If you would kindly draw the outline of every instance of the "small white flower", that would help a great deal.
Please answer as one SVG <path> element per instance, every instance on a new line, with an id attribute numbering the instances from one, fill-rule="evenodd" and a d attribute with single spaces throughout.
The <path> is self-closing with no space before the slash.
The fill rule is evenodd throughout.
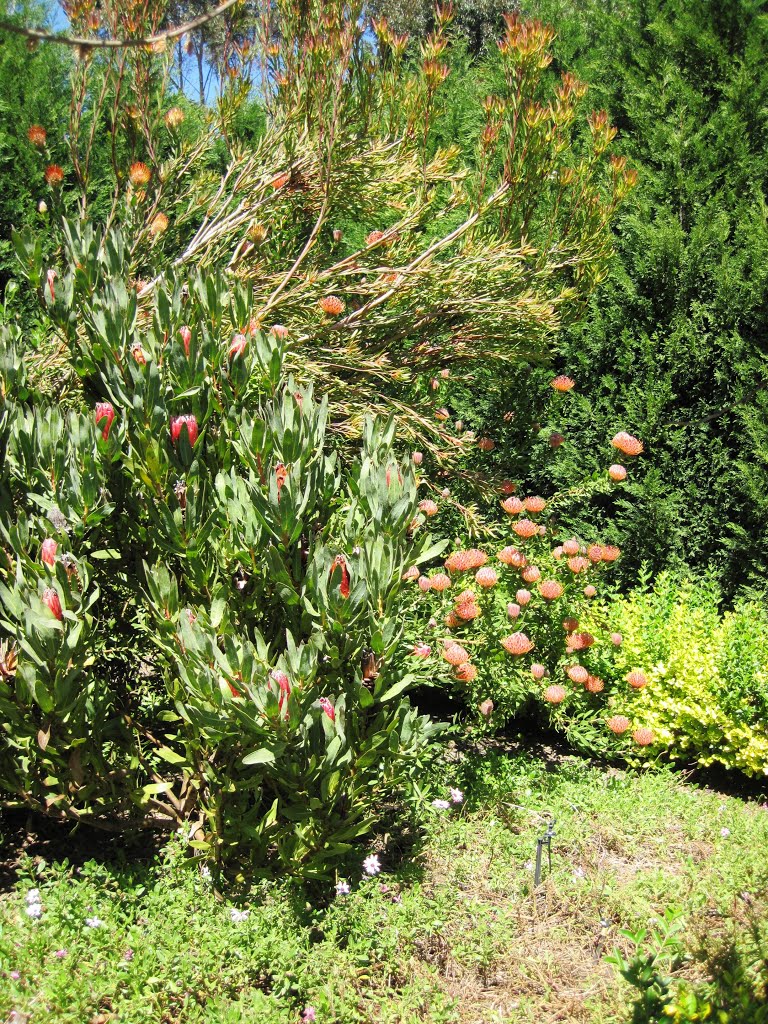
<path id="1" fill-rule="evenodd" d="M 104 922 L 96 916 L 91 917 L 87 918 L 85 922 L 87 927 L 94 929 L 99 928 L 104 926 Z"/>
<path id="2" fill-rule="evenodd" d="M 721 828 L 720 833 L 721 837 L 726 838 L 730 836 L 730 829 L 726 827 L 722 827 L 724 828 Z"/>
<path id="3" fill-rule="evenodd" d="M 448 809 L 450 807 L 450 803 L 448 801 L 441 799 L 436 799 L 432 801 L 432 806 L 437 809 L 442 810 Z"/>
<path id="4" fill-rule="evenodd" d="M 241 923 L 248 919 L 250 911 L 248 910 L 240 910 L 236 908 L 230 908 L 230 918 L 235 923 Z"/>
<path id="5" fill-rule="evenodd" d="M 350 893 L 350 885 L 345 881 L 339 881 L 335 887 L 336 894 L 340 896 L 347 895 Z"/>
<path id="6" fill-rule="evenodd" d="M 526 862 L 524 866 L 525 870 L 530 871 L 534 870 L 535 864 L 534 866 L 534 862 L 530 860 Z"/>
<path id="7" fill-rule="evenodd" d="M 371 875 L 377 875 L 381 870 L 381 864 L 378 856 L 371 854 L 363 862 L 363 868 L 366 874 Z"/>
<path id="8" fill-rule="evenodd" d="M 577 881 L 585 877 L 585 872 L 583 868 L 579 866 L 574 871 L 572 875 L 572 880 Z"/>
<path id="9" fill-rule="evenodd" d="M 462 803 L 464 799 L 464 794 L 460 789 L 456 788 L 450 788 L 450 798 L 453 803 L 458 804 Z"/>
<path id="10" fill-rule="evenodd" d="M 211 873 L 209 865 L 202 865 L 200 869 L 200 873 L 202 878 L 208 882 L 211 878 Z"/>
<path id="11" fill-rule="evenodd" d="M 27 904 L 35 904 L 41 902 L 40 889 L 34 888 L 28 891 L 25 898 Z"/>
<path id="12" fill-rule="evenodd" d="M 27 905 L 25 909 L 28 916 L 33 919 L 40 919 L 42 915 L 43 911 L 42 905 L 38 903 L 32 903 Z"/>

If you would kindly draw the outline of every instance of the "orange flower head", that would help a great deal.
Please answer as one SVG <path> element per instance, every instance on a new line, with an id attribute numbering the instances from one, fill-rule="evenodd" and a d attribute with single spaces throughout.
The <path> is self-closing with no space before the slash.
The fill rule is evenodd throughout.
<path id="1" fill-rule="evenodd" d="M 516 600 L 519 605 L 523 606 L 527 605 L 530 601 L 532 596 L 530 592 L 524 588 L 520 588 L 516 593 Z"/>
<path id="2" fill-rule="evenodd" d="M 568 559 L 567 564 L 569 568 L 574 574 L 578 574 L 587 570 L 591 564 L 587 558 L 581 556 L 577 556 Z"/>
<path id="3" fill-rule="evenodd" d="M 578 620 L 572 617 L 568 617 L 563 620 L 562 625 L 564 630 L 568 633 L 572 633 L 577 630 L 579 625 Z"/>
<path id="4" fill-rule="evenodd" d="M 569 641 L 574 651 L 575 650 L 585 650 L 592 646 L 595 642 L 595 638 L 587 632 L 572 633 Z"/>
<path id="5" fill-rule="evenodd" d="M 162 212 L 158 212 L 152 221 L 149 229 L 151 234 L 156 236 L 164 232 L 169 227 L 169 218 Z"/>
<path id="6" fill-rule="evenodd" d="M 559 448 L 565 441 L 565 437 L 558 432 L 552 432 L 549 438 L 549 442 L 550 446 L 554 449 Z"/>
<path id="7" fill-rule="evenodd" d="M 587 549 L 587 556 L 593 563 L 597 563 L 601 561 L 603 557 L 603 550 L 601 545 L 595 544 L 590 544 Z"/>
<path id="8" fill-rule="evenodd" d="M 418 580 L 418 585 L 421 591 L 427 593 L 431 588 L 431 582 L 430 578 L 425 575 L 421 575 Z"/>
<path id="9" fill-rule="evenodd" d="M 632 435 L 622 430 L 612 438 L 612 445 L 626 455 L 631 456 L 636 456 L 642 454 L 644 447 L 641 441 Z"/>
<path id="10" fill-rule="evenodd" d="M 151 178 L 151 170 L 145 163 L 138 161 L 131 164 L 129 172 L 130 183 L 136 187 L 142 186 L 146 186 L 149 182 Z"/>
<path id="11" fill-rule="evenodd" d="M 466 602 L 456 605 L 455 610 L 455 614 L 461 621 L 471 621 L 480 616 L 481 612 L 477 605 L 473 602 Z"/>
<path id="12" fill-rule="evenodd" d="M 627 471 L 625 467 L 619 464 L 612 464 L 609 468 L 608 473 L 611 479 L 618 482 L 623 481 L 627 475 Z"/>
<path id="13" fill-rule="evenodd" d="M 451 579 L 447 574 L 440 572 L 431 577 L 431 589 L 437 592 L 442 592 L 451 587 Z"/>
<path id="14" fill-rule="evenodd" d="M 60 186 L 64 178 L 64 173 L 62 169 L 59 165 L 53 164 L 47 167 L 44 173 L 45 183 L 52 187 L 56 187 Z"/>
<path id="15" fill-rule="evenodd" d="M 510 480 L 506 480 L 502 482 L 500 489 L 502 494 L 509 495 L 513 495 L 516 489 L 516 485 Z"/>
<path id="16" fill-rule="evenodd" d="M 40 125 L 34 124 L 29 127 L 27 133 L 28 139 L 31 144 L 38 148 L 45 148 L 47 136 L 46 130 Z"/>
<path id="17" fill-rule="evenodd" d="M 616 646 L 620 646 L 623 642 L 623 638 L 621 633 L 617 632 L 612 632 L 610 636 L 611 643 Z"/>
<path id="18" fill-rule="evenodd" d="M 494 709 L 494 705 L 493 701 L 489 697 L 480 703 L 479 708 L 480 713 L 486 718 L 489 718 L 492 713 Z"/>
<path id="19" fill-rule="evenodd" d="M 418 567 L 414 565 L 407 569 L 402 578 L 409 581 L 419 579 L 420 573 Z"/>
<path id="20" fill-rule="evenodd" d="M 146 353 L 140 343 L 136 342 L 131 347 L 131 354 L 135 362 L 140 366 L 146 365 L 147 361 Z"/>
<path id="21" fill-rule="evenodd" d="M 566 698 L 567 693 L 564 687 L 555 684 L 547 687 L 544 691 L 543 696 L 546 701 L 552 704 L 560 704 Z"/>
<path id="22" fill-rule="evenodd" d="M 518 618 L 521 612 L 521 606 L 515 602 L 511 602 L 507 604 L 507 613 L 510 619 L 514 619 Z"/>
<path id="23" fill-rule="evenodd" d="M 539 680 L 545 677 L 547 673 L 546 666 L 538 663 L 535 663 L 531 665 L 530 671 L 534 679 Z"/>
<path id="24" fill-rule="evenodd" d="M 463 664 L 456 667 L 454 673 L 454 678 L 459 681 L 464 682 L 473 682 L 477 676 L 478 672 L 477 668 L 469 662 Z"/>
<path id="25" fill-rule="evenodd" d="M 443 651 L 443 658 L 450 664 L 455 667 L 460 666 L 470 661 L 470 657 L 467 651 L 462 647 L 454 642 L 447 643 Z"/>
<path id="26" fill-rule="evenodd" d="M 654 735 L 651 729 L 643 727 L 636 729 L 633 735 L 633 741 L 639 746 L 643 747 L 651 745 L 654 741 Z"/>
<path id="27" fill-rule="evenodd" d="M 494 569 L 487 567 L 479 568 L 475 576 L 475 578 L 478 585 L 486 589 L 494 587 L 498 581 L 498 576 Z"/>
<path id="28" fill-rule="evenodd" d="M 445 625 L 449 628 L 453 629 L 460 625 L 460 621 L 455 613 L 452 611 L 445 616 L 444 621 Z"/>
<path id="29" fill-rule="evenodd" d="M 337 316 L 344 312 L 345 306 L 344 302 L 338 297 L 334 295 L 330 295 L 320 299 L 318 304 L 323 312 L 329 316 Z"/>
<path id="30" fill-rule="evenodd" d="M 564 541 L 562 547 L 562 551 L 566 556 L 570 557 L 578 554 L 579 550 L 579 542 L 574 538 Z"/>
<path id="31" fill-rule="evenodd" d="M 535 583 L 540 579 L 541 573 L 537 566 L 531 565 L 525 568 L 522 573 L 522 578 L 528 583 Z"/>
<path id="32" fill-rule="evenodd" d="M 559 375 L 551 381 L 551 386 L 556 392 L 565 393 L 573 389 L 575 385 L 575 381 L 567 375 Z"/>
<path id="33" fill-rule="evenodd" d="M 618 715 L 610 717 L 606 722 L 607 727 L 616 735 L 621 735 L 627 731 L 630 727 L 631 723 L 629 719 L 622 715 Z"/>
<path id="34" fill-rule="evenodd" d="M 539 591 L 541 596 L 546 600 L 555 600 L 561 597 L 564 591 L 563 587 L 559 582 L 552 580 L 544 580 L 539 585 Z"/>
<path id="35" fill-rule="evenodd" d="M 568 667 L 566 673 L 570 679 L 574 682 L 582 684 L 586 682 L 589 676 L 587 669 L 580 665 L 573 665 Z"/>
<path id="36" fill-rule="evenodd" d="M 492 451 L 495 447 L 495 443 L 492 439 L 488 438 L 481 438 L 478 442 L 478 447 L 483 451 L 488 452 Z"/>
<path id="37" fill-rule="evenodd" d="M 509 515 L 516 515 L 523 511 L 524 505 L 522 501 L 517 497 L 511 496 L 502 501 L 501 506 Z"/>
<path id="38" fill-rule="evenodd" d="M 630 686 L 636 689 L 643 689 L 647 684 L 647 678 L 643 672 L 639 670 L 633 670 L 627 674 L 626 679 Z"/>
<path id="39" fill-rule="evenodd" d="M 538 496 L 531 496 L 525 498 L 523 501 L 524 508 L 531 513 L 538 513 L 544 510 L 546 503 L 545 499 Z"/>
<path id="40" fill-rule="evenodd" d="M 589 692 L 595 694 L 603 691 L 604 687 L 604 683 L 602 679 L 593 675 L 589 675 L 584 688 Z"/>
<path id="41" fill-rule="evenodd" d="M 523 539 L 527 539 L 538 534 L 539 530 L 537 525 L 530 520 L 524 518 L 513 524 L 512 528 L 517 535 Z"/>
<path id="42" fill-rule="evenodd" d="M 443 422 L 447 421 L 451 417 L 448 411 L 445 407 L 441 407 L 435 411 L 435 417 L 438 421 Z"/>
<path id="43" fill-rule="evenodd" d="M 518 557 L 522 554 L 515 547 L 507 546 L 498 553 L 498 560 L 507 565 L 517 565 Z"/>
<path id="44" fill-rule="evenodd" d="M 436 515 L 439 510 L 437 503 L 430 499 L 424 499 L 419 502 L 418 509 L 428 517 Z"/>
<path id="45" fill-rule="evenodd" d="M 184 122 L 185 118 L 183 110 L 178 107 L 172 107 L 166 112 L 164 119 L 165 123 L 169 129 L 174 130 L 178 128 Z"/>
<path id="46" fill-rule="evenodd" d="M 604 545 L 602 549 L 602 559 L 606 562 L 613 562 L 617 560 L 621 553 L 619 548 L 613 545 Z"/>
<path id="47" fill-rule="evenodd" d="M 366 244 L 371 247 L 381 241 L 384 236 L 384 232 L 379 230 L 375 230 L 370 232 L 366 238 Z"/>
<path id="48" fill-rule="evenodd" d="M 516 632 L 507 636 L 500 641 L 502 645 L 508 653 L 517 656 L 526 654 L 534 648 L 534 644 L 524 632 Z"/>

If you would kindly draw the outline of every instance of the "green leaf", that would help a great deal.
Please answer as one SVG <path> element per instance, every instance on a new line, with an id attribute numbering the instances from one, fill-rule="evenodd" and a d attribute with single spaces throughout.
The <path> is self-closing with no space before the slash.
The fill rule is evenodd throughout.
<path id="1" fill-rule="evenodd" d="M 241 762 L 245 765 L 250 765 L 264 763 L 273 763 L 275 759 L 274 751 L 267 748 L 260 748 L 244 756 Z"/>

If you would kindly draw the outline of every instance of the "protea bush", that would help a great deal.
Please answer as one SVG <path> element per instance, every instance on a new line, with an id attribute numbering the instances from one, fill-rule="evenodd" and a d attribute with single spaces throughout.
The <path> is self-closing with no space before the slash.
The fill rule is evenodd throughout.
<path id="1" fill-rule="evenodd" d="M 0 784 L 17 803 L 111 828 L 184 827 L 195 845 L 216 857 L 234 853 L 262 863 L 274 858 L 283 870 L 321 874 L 371 828 L 378 812 L 415 778 L 431 727 L 403 696 L 412 683 L 397 614 L 405 569 L 434 555 L 420 512 L 412 460 L 394 453 L 394 425 L 367 419 L 357 451 L 335 452 L 327 437 L 328 402 L 282 371 L 291 334 L 256 327 L 251 289 L 210 275 L 169 276 L 155 287 L 152 310 L 142 310 L 123 276 L 125 251 L 119 235 L 101 248 L 87 229 L 70 237 L 69 273 L 60 277 L 57 304 L 68 335 L 72 363 L 84 381 L 84 408 L 63 412 L 23 389 L 24 360 L 5 332 L 2 371 L 2 513 L 0 517 L 0 624 L 4 655 L 0 692 Z"/>

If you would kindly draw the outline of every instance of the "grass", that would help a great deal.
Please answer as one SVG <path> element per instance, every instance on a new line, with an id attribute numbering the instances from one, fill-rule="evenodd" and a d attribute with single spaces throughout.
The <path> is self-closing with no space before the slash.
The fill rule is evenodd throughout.
<path id="1" fill-rule="evenodd" d="M 177 840 L 144 861 L 113 855 L 80 863 L 23 853 L 15 862 L 12 882 L 0 898 L 0 1021 L 104 1024 L 108 1021 L 295 1024 L 308 1004 L 326 1024 L 414 1024 L 582 1021 L 591 1024 L 655 1020 L 604 956 L 616 948 L 637 968 L 674 917 L 679 936 L 657 960 L 658 969 L 695 985 L 713 1004 L 725 1004 L 734 1023 L 768 1020 L 764 984 L 768 951 L 768 814 L 759 803 L 697 787 L 667 770 L 637 773 L 603 769 L 579 758 L 494 749 L 451 762 L 447 772 L 467 793 L 462 808 L 429 812 L 424 842 L 407 861 L 395 863 L 398 836 L 381 837 L 382 875 L 361 880 L 359 866 L 349 874 L 353 892 L 344 897 L 286 880 L 220 892 L 186 858 Z M 551 872 L 532 890 L 536 840 L 555 819 Z M 24 912 L 29 889 L 39 888 L 43 916 L 34 921 Z M 248 909 L 245 920 L 232 921 L 232 909 Z"/>

